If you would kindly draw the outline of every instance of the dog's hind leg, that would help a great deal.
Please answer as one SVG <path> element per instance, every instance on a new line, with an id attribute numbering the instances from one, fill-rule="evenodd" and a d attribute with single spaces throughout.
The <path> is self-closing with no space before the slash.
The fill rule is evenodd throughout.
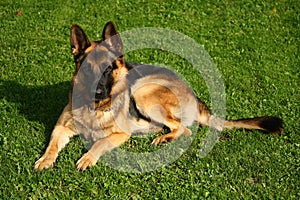
<path id="1" fill-rule="evenodd" d="M 169 142 L 178 138 L 183 135 L 190 135 L 192 134 L 191 130 L 190 130 L 182 125 L 181 123 L 175 120 L 169 120 L 164 124 L 169 127 L 171 131 L 169 131 L 171 132 L 157 137 L 152 141 L 152 144 L 156 145 L 159 144 Z"/>
<path id="2" fill-rule="evenodd" d="M 46 169 L 52 166 L 55 162 L 61 149 L 69 142 L 70 138 L 78 134 L 74 126 L 74 122 L 73 121 L 71 111 L 71 106 L 69 103 L 65 108 L 58 121 L 52 133 L 50 141 L 48 146 L 44 154 L 40 159 L 36 161 L 34 168 L 34 169 L 39 170 Z"/>
<path id="3" fill-rule="evenodd" d="M 169 107 L 164 107 L 156 105 L 155 107 L 157 108 L 153 109 L 152 107 L 150 117 L 156 121 L 157 122 L 163 124 L 169 128 L 170 132 L 161 136 L 159 136 L 153 140 L 152 144 L 156 144 L 155 145 L 163 143 L 169 142 L 178 138 L 183 135 L 191 135 L 192 133 L 189 129 L 182 125 L 181 121 L 172 115 L 172 112 L 167 108 Z"/>

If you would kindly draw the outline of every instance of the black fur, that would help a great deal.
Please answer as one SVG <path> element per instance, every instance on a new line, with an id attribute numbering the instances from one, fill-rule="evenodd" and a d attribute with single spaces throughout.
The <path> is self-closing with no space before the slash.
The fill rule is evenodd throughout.
<path id="1" fill-rule="evenodd" d="M 283 123 L 282 119 L 278 118 L 279 117 L 268 116 L 264 116 L 262 117 L 248 118 L 246 119 L 232 120 L 237 122 L 252 123 L 258 125 L 264 131 L 271 133 L 281 133 L 283 129 L 283 127 L 282 123 Z"/>
<path id="2" fill-rule="evenodd" d="M 278 118 L 279 117 L 275 117 L 269 116 L 271 117 L 263 117 L 263 121 L 262 119 L 259 123 L 259 126 L 264 129 L 268 132 L 275 133 L 279 133 L 281 132 L 283 128 L 282 124 L 282 122 L 283 124 L 282 119 Z"/>
<path id="3" fill-rule="evenodd" d="M 113 80 L 112 72 L 115 67 L 114 68 L 115 63 L 113 63 L 113 64 L 106 67 L 104 71 L 103 71 L 96 88 L 95 95 L 95 100 L 97 101 L 102 100 L 106 98 L 110 95 L 111 90 L 114 83 L 114 78 Z"/>

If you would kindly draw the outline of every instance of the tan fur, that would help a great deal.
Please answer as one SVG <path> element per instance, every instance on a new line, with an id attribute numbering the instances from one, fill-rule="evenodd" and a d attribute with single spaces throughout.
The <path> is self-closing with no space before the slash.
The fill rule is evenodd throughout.
<path id="1" fill-rule="evenodd" d="M 109 39 L 106 45 L 101 45 L 99 41 L 91 42 L 88 40 L 85 34 L 79 26 L 73 25 L 71 29 L 71 53 L 73 54 L 76 68 L 72 81 L 72 86 L 69 98 L 69 102 L 63 111 L 52 133 L 49 144 L 44 154 L 35 164 L 35 169 L 40 170 L 53 166 L 60 150 L 69 142 L 70 138 L 80 133 L 94 142 L 94 143 L 87 153 L 82 156 L 77 163 L 77 170 L 83 170 L 96 164 L 97 160 L 105 153 L 121 145 L 129 139 L 132 133 L 139 132 L 145 132 L 153 130 L 158 131 L 163 128 L 157 124 L 163 124 L 169 128 L 170 132 L 154 139 L 151 144 L 158 144 L 171 141 L 176 139 L 183 135 L 191 135 L 192 133 L 187 127 L 195 122 L 203 126 L 208 126 L 219 130 L 236 128 L 255 129 L 271 132 L 282 132 L 282 122 L 280 118 L 274 117 L 260 117 L 249 119 L 243 119 L 230 121 L 213 116 L 206 105 L 195 97 L 193 92 L 181 79 L 169 72 L 152 74 L 132 80 L 126 78 L 128 73 L 122 50 L 123 48 L 119 37 L 114 37 L 117 33 L 115 26 L 112 22 L 108 22 L 105 27 L 103 32 L 101 41 Z M 117 69 L 112 70 L 114 82 L 110 96 L 102 100 L 91 105 L 82 105 L 77 108 L 72 108 L 72 90 L 74 86 L 80 93 L 91 89 L 82 83 L 84 77 L 79 72 L 81 62 L 85 59 L 92 67 L 93 73 L 98 74 L 103 63 L 107 63 L 112 62 L 113 57 L 117 57 L 115 61 Z M 143 116 L 150 120 L 142 119 L 138 119 L 129 115 L 130 95 L 134 98 L 137 109 Z M 84 58 L 90 53 L 95 53 L 95 55 L 88 58 Z M 115 56 L 112 52 L 116 52 L 120 55 Z M 109 48 L 114 48 L 111 52 Z M 130 94 L 128 86 L 130 84 Z M 88 98 L 88 96 L 83 96 L 83 98 Z"/>

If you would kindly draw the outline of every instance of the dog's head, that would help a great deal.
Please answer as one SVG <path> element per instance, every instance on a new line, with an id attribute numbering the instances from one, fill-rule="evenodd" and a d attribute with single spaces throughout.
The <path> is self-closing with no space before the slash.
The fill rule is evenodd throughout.
<path id="1" fill-rule="evenodd" d="M 122 42 L 120 37 L 113 22 L 108 22 L 105 26 L 103 30 L 101 39 L 98 41 L 90 41 L 82 29 L 77 25 L 73 25 L 71 28 L 71 51 L 74 57 L 76 68 L 73 78 L 73 87 L 76 91 L 76 98 L 80 96 L 82 98 L 88 103 L 97 102 L 109 97 L 113 84 L 125 75 L 127 71 L 124 59 Z"/>

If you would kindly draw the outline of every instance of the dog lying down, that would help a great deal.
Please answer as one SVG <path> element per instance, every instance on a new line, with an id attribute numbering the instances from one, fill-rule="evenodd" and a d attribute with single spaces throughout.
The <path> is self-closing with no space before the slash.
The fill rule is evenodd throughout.
<path id="1" fill-rule="evenodd" d="M 69 96 L 69 101 L 58 120 L 53 130 L 49 144 L 44 154 L 35 164 L 35 169 L 40 170 L 53 166 L 60 151 L 69 141 L 71 137 L 81 134 L 85 138 L 93 142 L 90 148 L 77 163 L 77 170 L 84 170 L 94 165 L 101 156 L 124 143 L 130 138 L 132 133 L 160 132 L 163 127 L 167 127 L 169 132 L 154 139 L 151 144 L 156 145 L 174 140 L 184 135 L 191 135 L 192 133 L 188 127 L 194 123 L 204 126 L 208 126 L 220 130 L 238 128 L 259 130 L 272 133 L 282 133 L 282 121 L 279 117 L 269 116 L 235 120 L 225 120 L 211 114 L 207 106 L 195 96 L 194 92 L 173 72 L 168 69 L 150 65 L 144 65 L 126 62 L 123 52 L 123 45 L 115 25 L 109 21 L 104 27 L 101 39 L 97 41 L 90 41 L 82 29 L 77 25 L 73 25 L 71 29 L 71 47 L 76 67 Z"/>

